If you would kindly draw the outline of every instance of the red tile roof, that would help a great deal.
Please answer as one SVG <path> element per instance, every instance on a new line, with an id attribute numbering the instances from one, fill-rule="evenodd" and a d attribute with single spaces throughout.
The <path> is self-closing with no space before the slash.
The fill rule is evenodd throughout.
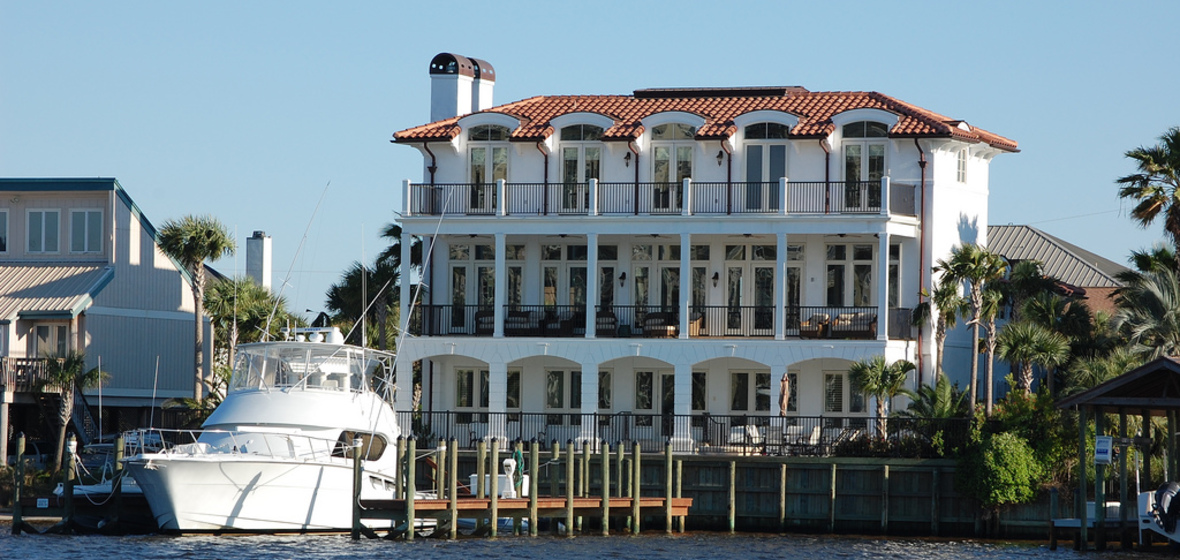
<path id="1" fill-rule="evenodd" d="M 1018 151 L 1017 142 L 975 127 L 965 131 L 957 126 L 962 122 L 876 92 L 810 92 L 801 88 L 783 87 L 778 88 L 752 88 L 640 90 L 633 95 L 538 96 L 491 108 L 483 112 L 508 114 L 520 120 L 521 125 L 512 132 L 511 141 L 536 141 L 545 139 L 555 131 L 549 122 L 555 117 L 576 112 L 596 113 L 612 118 L 615 124 L 604 132 L 603 140 L 629 140 L 637 138 L 643 131 L 641 119 L 654 114 L 671 111 L 693 113 L 706 121 L 697 131 L 697 139 L 723 139 L 737 131 L 732 119 L 745 113 L 761 110 L 777 110 L 795 115 L 800 122 L 789 132 L 793 138 L 822 138 L 834 131 L 831 116 L 853 109 L 874 108 L 898 114 L 899 120 L 889 134 L 896 138 L 925 137 L 949 137 L 967 141 L 982 142 L 1006 151 Z M 394 142 L 413 143 L 454 139 L 461 131 L 456 117 L 396 132 Z"/>

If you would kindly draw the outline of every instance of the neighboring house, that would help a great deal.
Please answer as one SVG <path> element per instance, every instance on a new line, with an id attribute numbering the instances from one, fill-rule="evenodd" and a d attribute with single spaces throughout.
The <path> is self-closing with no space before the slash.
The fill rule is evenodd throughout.
<path id="1" fill-rule="evenodd" d="M 97 415 L 99 389 L 90 390 L 75 414 L 73 428 L 84 441 L 99 432 L 147 425 L 150 409 L 169 397 L 192 397 L 193 355 L 193 302 L 188 275 L 156 245 L 156 230 L 114 178 L 88 179 L 0 179 L 0 450 L 6 449 L 5 439 L 10 432 L 45 433 L 38 420 L 46 395 L 35 392 L 36 381 L 44 370 L 44 355 L 74 349 L 86 351 L 88 369 L 100 365 L 112 375 L 102 386 L 103 426 L 90 425 Z M 206 326 L 206 343 L 213 341 L 211 327 Z"/>
<path id="2" fill-rule="evenodd" d="M 673 441 L 680 449 L 727 443 L 729 437 L 778 417 L 786 424 L 814 423 L 828 430 L 867 426 L 873 406 L 849 387 L 848 365 L 875 355 L 921 362 L 922 370 L 908 385 L 931 379 L 932 338 L 910 326 L 920 287 L 928 285 L 931 264 L 958 243 L 986 241 L 988 168 L 994 156 L 1017 151 L 1016 142 L 876 92 L 812 92 L 800 87 L 645 89 L 630 95 L 537 96 L 493 108 L 494 70 L 484 61 L 440 53 L 431 63 L 433 122 L 396 133 L 393 142 L 415 148 L 423 154 L 423 183 L 404 183 L 403 231 L 432 247 L 421 279 L 433 289 L 408 319 L 412 335 L 399 345 L 398 410 L 411 407 L 411 365 L 421 364 L 424 410 L 447 412 L 446 432 L 466 440 L 484 435 L 549 439 Z M 410 279 L 408 242 L 403 244 L 403 278 Z M 402 310 L 409 307 L 411 290 L 402 290 Z"/>
<path id="3" fill-rule="evenodd" d="M 1030 226 L 1015 225 L 997 226 L 988 226 L 988 247 L 1012 263 L 1029 260 L 1039 261 L 1045 274 L 1064 284 L 1062 288 L 1070 292 L 1075 297 L 1082 297 L 1092 310 L 1112 313 L 1115 308 L 1112 294 L 1123 285 L 1116 277 L 1130 269 Z"/>

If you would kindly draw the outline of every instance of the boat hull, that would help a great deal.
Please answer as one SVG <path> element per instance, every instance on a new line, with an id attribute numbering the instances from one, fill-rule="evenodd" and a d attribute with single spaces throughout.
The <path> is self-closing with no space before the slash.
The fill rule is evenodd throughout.
<path id="1" fill-rule="evenodd" d="M 352 468 L 346 464 L 278 460 L 274 458 L 255 459 L 248 456 L 187 457 L 147 455 L 133 458 L 128 465 L 147 501 L 161 530 L 167 532 L 251 532 L 260 533 L 348 531 L 352 523 Z"/>

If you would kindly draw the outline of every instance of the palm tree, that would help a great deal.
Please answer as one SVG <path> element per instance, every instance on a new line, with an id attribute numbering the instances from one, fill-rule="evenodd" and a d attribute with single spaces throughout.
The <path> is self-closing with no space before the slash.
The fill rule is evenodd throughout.
<path id="1" fill-rule="evenodd" d="M 1160 357 L 1180 354 L 1180 284 L 1176 271 L 1165 269 L 1144 273 L 1138 281 L 1120 288 L 1115 297 L 1116 311 L 1113 318 L 1113 326 L 1128 337 L 1131 352 L 1149 360 Z"/>
<path id="2" fill-rule="evenodd" d="M 999 336 L 998 351 L 1001 357 L 1019 368 L 1017 379 L 1018 388 L 1026 394 L 1031 394 L 1034 365 L 1048 368 L 1062 364 L 1069 357 L 1069 343 L 1065 336 L 1029 321 L 1023 321 L 1007 324 Z"/>
<path id="3" fill-rule="evenodd" d="M 1049 291 L 1055 287 L 1055 281 L 1044 274 L 1041 262 L 1034 260 L 1021 260 L 1010 263 L 1011 267 L 1006 281 L 1003 285 L 1003 289 L 1010 311 L 1010 322 L 1020 321 L 1025 303 L 1028 299 Z"/>
<path id="4" fill-rule="evenodd" d="M 1141 277 L 1142 273 L 1156 271 L 1162 268 L 1169 268 L 1175 270 L 1180 269 L 1180 263 L 1173 248 L 1160 244 L 1155 244 L 1149 249 L 1132 251 L 1131 256 L 1127 259 L 1134 269 L 1120 272 L 1115 275 L 1117 279 L 1126 284 L 1131 283 Z"/>
<path id="5" fill-rule="evenodd" d="M 1144 361 L 1142 357 L 1135 354 L 1126 348 L 1118 348 L 1106 356 L 1094 358 L 1085 358 L 1075 361 L 1069 369 L 1065 371 L 1065 376 L 1068 386 L 1064 394 L 1072 394 L 1087 390 L 1142 365 Z"/>
<path id="6" fill-rule="evenodd" d="M 925 300 L 919 305 L 915 315 L 915 324 L 920 325 L 925 324 L 936 309 L 936 314 L 933 332 L 936 348 L 936 366 L 935 377 L 941 377 L 943 370 L 943 361 L 945 342 L 948 330 L 955 327 L 960 317 L 966 315 L 968 308 L 968 301 L 960 295 L 957 283 L 951 282 L 944 282 L 936 285 L 932 293 L 923 288 L 919 295 Z"/>
<path id="7" fill-rule="evenodd" d="M 886 427 L 887 403 L 891 403 L 893 398 L 903 393 L 908 374 L 917 368 L 913 363 L 905 360 L 899 360 L 890 364 L 886 362 L 884 356 L 875 356 L 871 358 L 853 363 L 848 370 L 849 378 L 854 391 L 875 397 L 878 421 L 878 432 L 883 440 L 887 435 Z"/>
<path id="8" fill-rule="evenodd" d="M 210 283 L 204 298 L 204 306 L 214 325 L 214 345 L 215 363 L 232 367 L 237 344 L 261 341 L 277 336 L 281 327 L 298 320 L 287 311 L 285 298 L 275 295 L 248 277 L 239 277 Z"/>
<path id="9" fill-rule="evenodd" d="M 390 302 L 395 299 L 390 297 L 400 277 L 399 269 L 395 267 L 392 261 L 379 259 L 373 268 L 366 267 L 359 262 L 354 262 L 344 273 L 339 282 L 330 286 L 326 296 L 325 308 L 333 314 L 334 322 L 352 325 L 362 322 L 362 317 L 377 324 L 378 328 L 378 348 L 387 349 L 388 339 L 386 332 Z M 360 344 L 363 336 L 357 329 L 353 329 L 353 334 L 349 339 L 350 343 Z"/>
<path id="10" fill-rule="evenodd" d="M 204 313 L 205 261 L 233 255 L 236 247 L 233 239 L 223 225 L 215 217 L 187 215 L 180 219 L 166 221 L 159 232 L 159 244 L 162 251 L 175 260 L 189 273 L 192 279 L 191 286 L 194 301 L 195 335 L 195 372 L 194 399 L 201 399 L 206 383 L 203 374 L 203 339 L 202 320 Z"/>
<path id="11" fill-rule="evenodd" d="M 1004 295 L 996 282 L 990 282 L 984 289 L 984 303 L 981 309 L 982 318 L 987 322 L 984 326 L 985 334 L 984 346 L 985 350 L 985 382 L 986 386 L 985 397 L 985 415 L 990 418 L 994 408 L 994 358 L 996 353 L 997 339 L 997 319 L 1003 307 Z"/>
<path id="12" fill-rule="evenodd" d="M 57 423 L 59 429 L 52 471 L 56 474 L 62 466 L 67 431 L 74 407 L 75 392 L 93 387 L 110 376 L 96 367 L 89 370 L 85 368 L 85 352 L 69 350 L 62 354 L 47 352 L 43 356 L 46 361 L 46 376 L 38 381 L 37 391 L 60 391 L 59 405 Z"/>
<path id="13" fill-rule="evenodd" d="M 973 408 L 977 402 L 979 339 L 984 302 L 983 288 L 988 282 L 996 280 L 1003 276 L 1006 266 L 1002 257 L 976 244 L 966 243 L 954 248 L 948 260 L 937 260 L 934 271 L 943 273 L 942 282 L 955 284 L 966 282 L 969 287 L 969 301 L 972 319 L 967 323 L 972 325 L 972 349 L 971 380 L 969 388 L 969 401 Z"/>
<path id="14" fill-rule="evenodd" d="M 965 393 L 952 384 L 946 376 L 940 376 L 934 385 L 922 385 L 916 392 L 905 390 L 902 394 L 910 398 L 911 402 L 907 409 L 896 413 L 900 417 L 914 419 L 945 419 L 966 417 L 969 413 Z"/>
<path id="15" fill-rule="evenodd" d="M 1122 186 L 1118 193 L 1120 198 L 1133 200 L 1137 203 L 1130 216 L 1145 228 L 1163 213 L 1165 233 L 1171 238 L 1176 254 L 1180 254 L 1180 182 L 1180 127 L 1172 127 L 1161 136 L 1159 145 L 1148 147 L 1143 146 L 1126 152 L 1125 156 L 1135 162 L 1139 172 L 1119 178 L 1116 182 Z"/>

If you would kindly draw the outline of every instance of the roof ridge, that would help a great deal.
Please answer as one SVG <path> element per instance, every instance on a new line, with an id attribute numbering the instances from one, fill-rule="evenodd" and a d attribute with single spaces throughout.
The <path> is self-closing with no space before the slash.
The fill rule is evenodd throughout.
<path id="1" fill-rule="evenodd" d="M 1106 258 L 1093 253 L 1088 252 L 1081 248 L 1031 225 L 1023 224 L 1013 224 L 1002 226 L 989 226 L 989 228 L 994 227 L 1001 228 L 1005 227 L 1010 228 L 1025 228 L 1044 240 L 1075 259 L 1086 267 L 1104 278 L 1118 284 L 1123 284 L 1119 280 L 1079 254 L 1076 250 L 1084 251 L 1100 258 Z"/>

